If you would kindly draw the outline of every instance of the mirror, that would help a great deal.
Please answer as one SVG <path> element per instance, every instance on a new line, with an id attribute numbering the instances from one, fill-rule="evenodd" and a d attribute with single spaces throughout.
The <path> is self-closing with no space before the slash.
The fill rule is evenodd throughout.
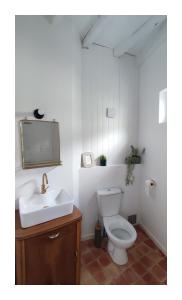
<path id="1" fill-rule="evenodd" d="M 21 148 L 22 158 L 22 165 L 23 169 L 32 168 L 52 166 L 61 165 L 60 156 L 60 144 L 59 127 L 59 123 L 54 121 L 49 121 L 27 120 L 21 120 L 20 123 Z"/>

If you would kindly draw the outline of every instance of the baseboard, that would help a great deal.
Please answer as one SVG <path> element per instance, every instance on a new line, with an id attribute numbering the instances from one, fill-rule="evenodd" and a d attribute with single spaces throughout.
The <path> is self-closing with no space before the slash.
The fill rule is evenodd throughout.
<path id="1" fill-rule="evenodd" d="M 141 223 L 137 223 L 138 226 L 139 224 L 142 228 L 151 239 L 162 252 L 166 255 L 167 255 L 167 250 L 165 248 L 158 240 L 151 232 L 148 228 Z M 83 235 L 81 238 L 82 241 L 92 239 L 94 238 L 94 233 L 90 233 L 90 234 Z"/>
<path id="2" fill-rule="evenodd" d="M 90 233 L 90 234 L 83 235 L 81 238 L 82 241 L 92 239 L 94 238 L 94 233 Z"/>
<path id="3" fill-rule="evenodd" d="M 156 245 L 167 257 L 167 250 L 158 240 L 151 232 L 148 228 L 141 223 L 139 224 L 146 233 Z"/>

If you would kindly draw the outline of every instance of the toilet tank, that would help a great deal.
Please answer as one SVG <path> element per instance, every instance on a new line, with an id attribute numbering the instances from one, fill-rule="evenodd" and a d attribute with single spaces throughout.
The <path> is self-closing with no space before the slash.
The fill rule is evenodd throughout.
<path id="1" fill-rule="evenodd" d="M 112 216 L 117 215 L 119 214 L 121 198 L 121 190 L 118 188 L 105 188 L 107 189 L 98 190 L 97 193 L 97 197 L 99 212 L 100 216 L 104 217 L 108 216 Z"/>

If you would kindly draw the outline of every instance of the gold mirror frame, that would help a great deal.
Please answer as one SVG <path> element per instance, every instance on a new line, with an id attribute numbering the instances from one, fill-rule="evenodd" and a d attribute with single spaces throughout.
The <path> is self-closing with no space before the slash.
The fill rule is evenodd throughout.
<path id="1" fill-rule="evenodd" d="M 22 164 L 22 168 L 25 169 L 39 168 L 44 167 L 57 166 L 62 165 L 62 161 L 60 159 L 60 136 L 59 127 L 59 123 L 55 121 L 44 121 L 36 120 L 24 119 L 19 121 L 20 136 L 21 144 L 21 152 Z M 25 148 L 24 150 L 23 133 L 23 123 L 26 122 L 41 122 L 56 123 L 58 124 L 58 128 L 59 142 L 59 160 L 53 161 L 55 160 L 39 162 L 33 163 L 29 163 L 25 162 L 24 158 L 24 154 Z"/>

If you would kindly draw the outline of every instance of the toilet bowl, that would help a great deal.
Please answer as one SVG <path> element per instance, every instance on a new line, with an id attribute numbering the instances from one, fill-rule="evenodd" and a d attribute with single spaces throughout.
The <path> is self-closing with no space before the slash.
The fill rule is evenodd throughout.
<path id="1" fill-rule="evenodd" d="M 116 264 L 121 265 L 126 264 L 128 260 L 128 258 L 126 250 L 127 249 L 133 245 L 137 237 L 136 231 L 134 227 L 125 219 L 121 216 L 119 215 L 115 215 L 117 216 L 105 217 L 103 219 L 104 226 L 108 236 L 109 241 L 108 242 L 108 251 L 112 259 Z"/>
<path id="2" fill-rule="evenodd" d="M 113 260 L 116 264 L 121 265 L 126 264 L 128 260 L 127 251 L 125 250 L 133 245 L 137 237 L 137 234 L 135 229 L 125 218 L 120 215 L 121 189 L 116 188 L 105 188 L 97 191 L 97 197 L 99 212 L 100 217 L 102 217 L 104 227 L 106 232 L 108 236 L 108 252 Z"/>

